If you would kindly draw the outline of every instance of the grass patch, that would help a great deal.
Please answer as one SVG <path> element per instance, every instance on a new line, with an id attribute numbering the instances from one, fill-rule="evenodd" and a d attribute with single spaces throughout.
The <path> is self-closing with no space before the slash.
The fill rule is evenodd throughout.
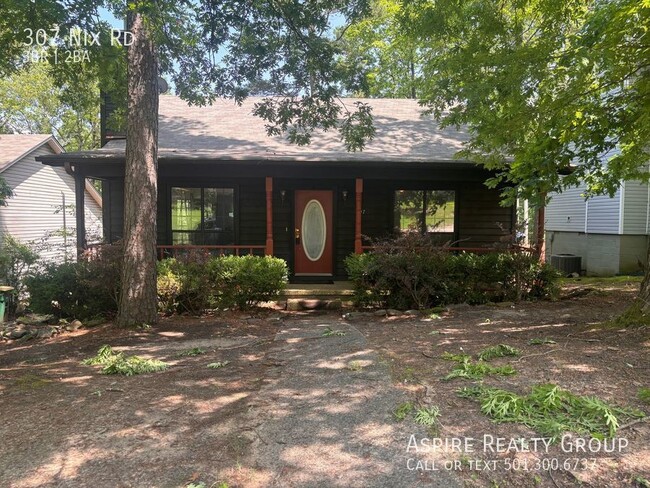
<path id="1" fill-rule="evenodd" d="M 445 380 L 451 380 L 457 378 L 461 378 L 471 380 L 478 380 L 482 379 L 486 376 L 498 375 L 499 376 L 507 376 L 516 374 L 516 370 L 510 365 L 495 367 L 480 361 L 478 362 L 473 362 L 468 358 L 458 364 L 448 375 L 443 378 Z"/>
<path id="2" fill-rule="evenodd" d="M 46 379 L 34 374 L 29 373 L 18 377 L 15 381 L 15 386 L 21 389 L 34 389 L 41 388 L 52 382 L 50 380 Z"/>
<path id="3" fill-rule="evenodd" d="M 141 358 L 137 356 L 125 356 L 122 352 L 117 353 L 108 345 L 103 345 L 98 351 L 97 355 L 91 358 L 86 359 L 82 363 L 88 365 L 100 365 L 104 366 L 100 373 L 105 374 L 118 374 L 126 376 L 130 376 L 161 371 L 167 369 L 167 364 L 161 361 Z"/>
<path id="4" fill-rule="evenodd" d="M 462 363 L 472 358 L 471 357 L 471 356 L 467 354 L 452 354 L 447 352 L 443 352 L 442 359 L 455 362 Z"/>
<path id="5" fill-rule="evenodd" d="M 548 338 L 536 338 L 528 341 L 528 345 L 539 345 L 556 344 L 557 342 Z"/>
<path id="6" fill-rule="evenodd" d="M 351 371 L 356 372 L 360 371 L 363 369 L 363 365 L 361 361 L 355 360 L 354 360 L 347 364 L 347 369 Z"/>
<path id="7" fill-rule="evenodd" d="M 603 277 L 591 277 L 569 278 L 561 278 L 560 281 L 563 285 L 570 284 L 578 284 L 601 285 L 626 284 L 627 283 L 641 283 L 643 276 L 637 276 L 621 275 L 623 276 Z"/>
<path id="8" fill-rule="evenodd" d="M 499 344 L 495 346 L 489 347 L 485 349 L 479 353 L 478 358 L 481 361 L 487 361 L 491 360 L 495 358 L 513 356 L 518 356 L 521 354 L 520 351 L 513 347 L 505 344 Z"/>
<path id="9" fill-rule="evenodd" d="M 650 404 L 650 388 L 642 387 L 638 389 L 638 397 L 641 401 L 645 403 Z"/>
<path id="10" fill-rule="evenodd" d="M 393 412 L 394 418 L 398 421 L 402 421 L 413 411 L 414 407 L 411 402 L 406 402 L 399 405 Z"/>
<path id="11" fill-rule="evenodd" d="M 222 368 L 226 366 L 231 363 L 228 361 L 224 361 L 222 362 L 217 362 L 209 363 L 207 366 L 207 368 L 213 369 L 217 369 Z"/>
<path id="12" fill-rule="evenodd" d="M 646 416 L 643 412 L 633 409 L 611 406 L 596 397 L 578 396 L 553 384 L 534 385 L 528 395 L 520 396 L 512 392 L 495 388 L 480 386 L 459 389 L 457 393 L 460 397 L 472 399 L 480 402 L 482 412 L 497 423 L 514 422 L 523 424 L 556 442 L 566 431 L 597 438 L 614 437 L 622 419 L 639 418 Z"/>
<path id="13" fill-rule="evenodd" d="M 605 327 L 624 328 L 632 328 L 650 326 L 650 314 L 647 314 L 642 311 L 642 305 L 639 301 L 635 301 L 632 305 L 625 310 L 622 314 L 615 318 L 604 323 Z"/>
<path id="14" fill-rule="evenodd" d="M 192 357 L 204 354 L 206 353 L 206 351 L 198 347 L 196 347 L 191 349 L 179 352 L 179 353 L 175 355 L 178 357 Z"/>
<path id="15" fill-rule="evenodd" d="M 337 336 L 341 337 L 346 335 L 345 331 L 338 330 L 334 330 L 330 327 L 326 327 L 326 328 L 322 334 L 323 337 L 330 337 Z"/>

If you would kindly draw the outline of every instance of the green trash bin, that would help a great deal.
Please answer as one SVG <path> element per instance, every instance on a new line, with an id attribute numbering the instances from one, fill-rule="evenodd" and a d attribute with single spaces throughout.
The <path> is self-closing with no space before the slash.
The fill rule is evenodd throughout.
<path id="1" fill-rule="evenodd" d="M 9 292 L 13 291 L 14 289 L 13 287 L 7 286 L 0 286 L 0 323 L 4 322 L 5 308 L 5 304 L 8 291 Z"/>

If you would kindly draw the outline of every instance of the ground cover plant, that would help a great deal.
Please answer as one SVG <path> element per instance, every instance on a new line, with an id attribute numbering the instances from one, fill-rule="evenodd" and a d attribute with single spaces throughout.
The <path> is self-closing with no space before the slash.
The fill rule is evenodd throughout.
<path id="1" fill-rule="evenodd" d="M 82 364 L 91 365 L 99 365 L 103 366 L 101 372 L 108 375 L 113 374 L 118 374 L 126 376 L 130 376 L 161 371 L 167 369 L 167 364 L 158 360 L 146 359 L 136 356 L 126 356 L 120 352 L 116 352 L 108 345 L 103 345 L 95 356 L 84 360 Z"/>

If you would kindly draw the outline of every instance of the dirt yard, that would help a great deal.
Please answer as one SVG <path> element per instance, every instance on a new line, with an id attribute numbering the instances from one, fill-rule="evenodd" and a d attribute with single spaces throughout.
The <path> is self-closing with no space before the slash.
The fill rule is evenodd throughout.
<path id="1" fill-rule="evenodd" d="M 639 281 L 615 280 L 574 280 L 565 286 L 563 300 L 495 306 L 457 306 L 436 316 L 378 316 L 372 313 L 292 313 L 270 310 L 194 318 L 166 318 L 150 330 L 124 331 L 107 325 L 42 339 L 0 343 L 0 392 L 2 455 L 0 459 L 0 487 L 72 486 L 184 487 L 189 485 L 210 487 L 325 486 L 611 487 L 649 486 L 650 474 L 650 422 L 627 422 L 617 436 L 626 441 L 613 452 L 565 452 L 558 443 L 546 449 L 486 449 L 487 438 L 532 439 L 538 435 L 520 424 L 495 424 L 482 414 L 478 402 L 457 396 L 457 389 L 477 383 L 459 378 L 443 382 L 455 363 L 442 359 L 443 352 L 475 355 L 486 347 L 503 343 L 521 350 L 521 356 L 497 359 L 490 364 L 514 366 L 516 375 L 486 377 L 482 384 L 526 394 L 534 384 L 554 383 L 579 395 L 597 396 L 605 401 L 650 412 L 650 406 L 637 398 L 639 388 L 648 386 L 650 329 L 602 327 L 601 323 L 622 312 L 634 296 Z M 99 374 L 101 367 L 81 364 L 105 343 L 122 352 L 165 361 L 170 366 L 165 371 L 128 377 Z M 433 459 L 407 451 L 410 436 L 470 440 L 472 449 L 437 451 Z M 428 431 L 408 417 L 399 423 L 394 411 L 407 402 L 418 407 L 437 406 L 441 411 L 438 425 Z M 223 367 L 207 368 L 218 361 Z"/>

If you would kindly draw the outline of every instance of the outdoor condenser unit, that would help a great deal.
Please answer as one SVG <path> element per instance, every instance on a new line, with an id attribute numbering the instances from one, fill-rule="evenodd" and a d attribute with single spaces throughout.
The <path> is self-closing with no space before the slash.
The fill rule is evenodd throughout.
<path id="1" fill-rule="evenodd" d="M 565 276 L 568 276 L 573 273 L 577 273 L 580 274 L 582 266 L 581 265 L 581 256 L 577 256 L 572 254 L 557 254 L 551 256 L 551 265 L 559 271 Z"/>

